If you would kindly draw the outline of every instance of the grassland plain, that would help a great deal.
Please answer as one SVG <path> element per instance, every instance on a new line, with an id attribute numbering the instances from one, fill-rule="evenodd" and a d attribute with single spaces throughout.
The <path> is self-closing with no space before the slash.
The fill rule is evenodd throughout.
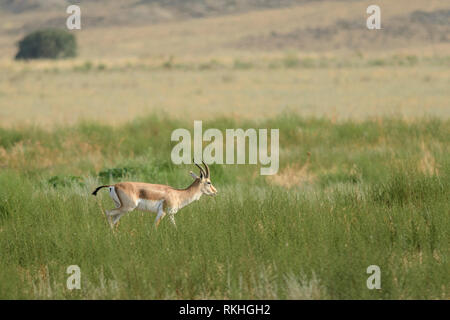
<path id="1" fill-rule="evenodd" d="M 296 52 L 256 55 L 252 57 L 178 58 L 108 60 L 43 61 L 28 63 L 2 62 L 0 68 L 0 125 L 4 127 L 41 124 L 50 127 L 55 125 L 74 124 L 81 120 L 94 120 L 104 124 L 120 124 L 146 115 L 150 112 L 164 112 L 175 118 L 204 119 L 226 116 L 248 119 L 270 117 L 289 110 L 301 115 L 342 119 L 361 119 L 390 115 L 409 118 L 431 115 L 446 118 L 450 117 L 450 94 L 448 89 L 450 82 L 450 55 L 385 54 L 307 55 Z"/>
<path id="2" fill-rule="evenodd" d="M 296 114 L 284 114 L 258 121 L 221 118 L 204 121 L 204 127 L 224 128 L 280 128 L 280 170 L 278 176 L 266 177 L 258 175 L 257 165 L 211 165 L 212 180 L 221 194 L 213 199 L 205 197 L 177 213 L 178 230 L 165 220 L 157 231 L 153 227 L 154 215 L 135 211 L 123 218 L 117 232 L 111 232 L 100 209 L 113 206 L 107 194 L 102 193 L 96 198 L 89 194 L 99 183 L 138 180 L 183 187 L 189 185 L 192 166 L 174 166 L 170 160 L 170 132 L 177 127 L 193 128 L 190 121 L 155 115 L 114 126 L 88 122 L 69 127 L 57 127 L 50 131 L 37 127 L 3 128 L 0 132 L 0 299 L 29 298 L 52 299 L 56 298 L 193 299 L 209 298 L 228 299 L 364 299 L 449 299 L 449 189 L 450 185 L 449 120 L 429 117 L 406 121 L 390 117 L 359 121 L 301 117 Z M 66 267 L 76 264 L 81 268 L 81 290 L 66 290 Z M 366 268 L 373 264 L 381 266 L 382 290 L 368 290 Z"/>
<path id="3" fill-rule="evenodd" d="M 5 127 L 18 124 L 33 125 L 75 124 L 80 120 L 95 120 L 103 124 L 120 124 L 162 110 L 173 117 L 206 118 L 225 116 L 250 118 L 276 115 L 287 110 L 306 116 L 360 119 L 388 115 L 410 118 L 432 115 L 449 118 L 449 61 L 450 51 L 449 30 L 450 8 L 448 2 L 436 0 L 381 0 L 383 30 L 373 32 L 365 27 L 366 9 L 370 1 L 281 1 L 269 10 L 267 1 L 243 2 L 230 13 L 223 1 L 198 1 L 195 7 L 184 1 L 147 1 L 129 0 L 117 2 L 101 0 L 82 4 L 83 20 L 82 30 L 74 31 L 79 43 L 79 57 L 74 60 L 17 63 L 10 61 L 17 51 L 16 43 L 26 32 L 41 27 L 65 27 L 66 1 L 48 2 L 35 0 L 32 5 L 24 1 L 8 1 L 0 9 L 0 126 Z M 200 10 L 202 18 L 197 14 L 182 18 L 179 13 Z"/>

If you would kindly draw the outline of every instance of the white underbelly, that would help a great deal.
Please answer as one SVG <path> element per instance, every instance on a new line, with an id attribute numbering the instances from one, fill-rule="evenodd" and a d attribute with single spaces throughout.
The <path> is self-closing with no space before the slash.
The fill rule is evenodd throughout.
<path id="1" fill-rule="evenodd" d="M 152 200 L 140 199 L 137 201 L 137 205 L 136 209 L 146 211 L 157 212 L 161 209 L 160 208 L 162 205 L 163 200 Z"/>

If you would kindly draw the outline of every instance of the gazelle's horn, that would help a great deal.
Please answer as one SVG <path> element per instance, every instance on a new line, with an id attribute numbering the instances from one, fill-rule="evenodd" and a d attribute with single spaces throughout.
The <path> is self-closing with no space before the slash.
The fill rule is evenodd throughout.
<path id="1" fill-rule="evenodd" d="M 209 178 L 210 176 L 210 171 L 208 165 L 202 160 L 203 165 L 205 166 L 206 172 L 206 177 Z"/>
<path id="2" fill-rule="evenodd" d="M 200 170 L 200 171 L 204 177 L 207 177 L 206 173 L 202 167 L 196 163 L 195 162 L 193 158 L 193 162 Z"/>

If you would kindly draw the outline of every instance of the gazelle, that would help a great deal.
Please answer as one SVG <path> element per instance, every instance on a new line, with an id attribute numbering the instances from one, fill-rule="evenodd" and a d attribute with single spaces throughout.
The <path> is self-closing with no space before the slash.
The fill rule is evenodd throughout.
<path id="1" fill-rule="evenodd" d="M 115 225 L 123 215 L 135 209 L 158 213 L 155 222 L 156 228 L 167 213 L 172 223 L 176 226 L 174 215 L 182 208 L 198 199 L 204 194 L 212 196 L 217 194 L 217 190 L 212 184 L 210 178 L 210 171 L 208 165 L 202 161 L 205 169 L 195 163 L 200 170 L 200 177 L 191 171 L 189 172 L 195 181 L 188 187 L 184 189 L 176 189 L 166 185 L 154 184 L 135 182 L 123 182 L 112 185 L 104 185 L 95 189 L 92 194 L 96 196 L 97 192 L 102 188 L 109 188 L 109 193 L 117 208 L 111 210 L 107 210 L 106 214 L 112 224 Z"/>

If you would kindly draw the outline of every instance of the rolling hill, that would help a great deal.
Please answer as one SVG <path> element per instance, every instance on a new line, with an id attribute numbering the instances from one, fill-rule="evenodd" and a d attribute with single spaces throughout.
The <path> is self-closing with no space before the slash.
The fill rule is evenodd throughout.
<path id="1" fill-rule="evenodd" d="M 436 0 L 396 1 L 379 1 L 382 14 L 382 30 L 368 30 L 365 25 L 367 16 L 366 11 L 369 1 L 332 1 L 282 0 L 278 1 L 260 0 L 243 1 L 193 0 L 134 0 L 114 1 L 98 0 L 90 2 L 57 0 L 2 0 L 0 4 L 0 57 L 5 58 L 13 56 L 16 43 L 26 32 L 45 27 L 64 27 L 67 16 L 65 9 L 69 3 L 78 3 L 82 11 L 82 30 L 77 32 L 81 45 L 81 55 L 86 58 L 133 57 L 169 55 L 181 56 L 188 55 L 215 55 L 233 52 L 267 52 L 297 50 L 304 52 L 333 52 L 342 50 L 361 51 L 414 50 L 441 54 L 450 51 L 450 3 Z"/>

